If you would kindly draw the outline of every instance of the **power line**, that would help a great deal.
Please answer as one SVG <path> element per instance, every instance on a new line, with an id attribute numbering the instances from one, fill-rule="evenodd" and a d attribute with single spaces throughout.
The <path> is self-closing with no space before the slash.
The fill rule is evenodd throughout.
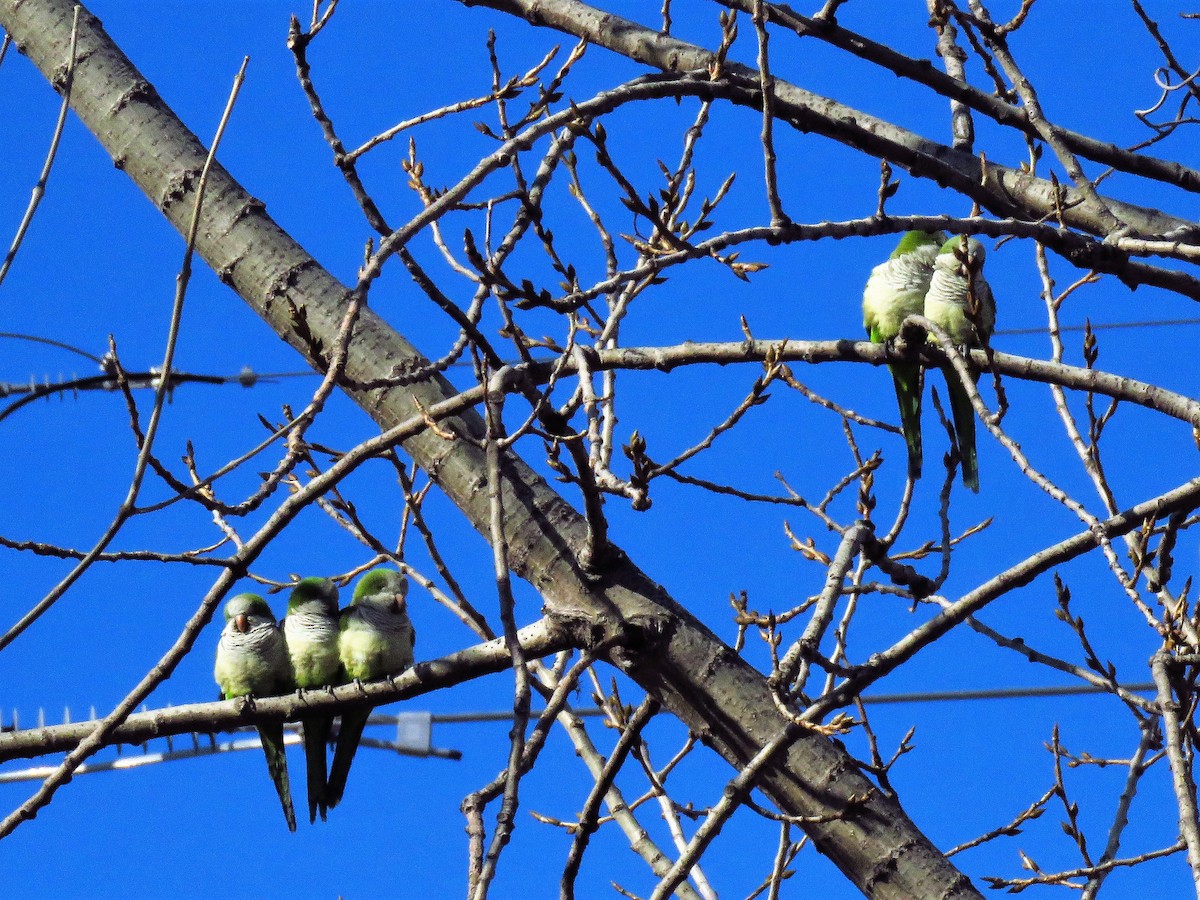
<path id="1" fill-rule="evenodd" d="M 0 382 L 0 398 L 16 395 L 24 395 L 0 412 L 0 420 L 34 401 L 54 395 L 93 390 L 113 391 L 117 386 L 112 374 L 105 365 L 106 358 L 97 357 L 77 347 L 51 339 L 16 333 L 0 332 L 0 339 L 13 339 L 41 343 L 61 348 L 98 362 L 105 374 L 100 376 L 63 378 L 53 381 L 45 375 L 40 382 L 35 376 L 24 382 Z M 257 373 L 248 365 L 235 375 L 205 375 L 173 370 L 168 377 L 168 390 L 187 383 L 226 384 L 237 383 L 248 389 L 261 382 L 271 382 L 286 379 L 318 377 L 318 373 L 308 370 L 267 373 Z M 1059 325 L 1059 332 L 1075 332 L 1130 329 L 1200 325 L 1200 318 L 1185 319 L 1149 320 L 1132 322 L 1096 323 L 1088 325 Z M 143 373 L 125 373 L 130 388 L 156 388 L 163 375 L 156 369 Z M 998 336 L 1028 336 L 1046 334 L 1045 327 L 999 329 L 994 333 Z M 466 368 L 474 365 L 472 361 L 460 359 L 450 364 L 449 368 Z M 506 364 L 515 365 L 519 361 L 509 360 Z"/>
<path id="2" fill-rule="evenodd" d="M 174 378 L 184 376 L 196 379 L 202 379 L 210 383 L 230 383 L 237 382 L 250 387 L 258 381 L 318 376 L 313 370 L 304 370 L 269 373 L 257 373 L 249 366 L 245 366 L 237 375 L 190 375 L 177 370 L 171 373 Z M 1089 327 L 1093 331 L 1200 325 L 1200 318 L 1184 318 L 1182 319 L 1146 320 L 1127 322 L 1105 322 L 1085 324 L 1065 324 L 1059 326 L 1059 332 L 1085 332 Z M 0 332 L 0 339 L 20 340 L 45 344 L 70 351 L 104 366 L 104 359 L 72 345 L 52 339 L 33 335 L 8 332 Z M 1037 327 L 998 329 L 993 333 L 998 336 L 1016 336 L 1037 335 L 1047 333 L 1044 326 Z M 41 386 L 34 380 L 23 383 L 0 383 L 0 392 L 6 389 L 9 394 L 29 389 L 31 385 Z M 474 365 L 473 361 L 461 359 L 449 364 L 454 368 L 466 368 Z M 136 378 L 146 380 L 159 374 L 154 370 L 147 374 L 128 374 L 131 381 Z M 515 365 L 520 361 L 510 359 L 506 364 Z"/>
<path id="3" fill-rule="evenodd" d="M 1138 328 L 1183 326 L 1200 324 L 1200 318 L 1185 319 L 1151 320 L 1132 322 L 1098 323 L 1090 323 L 1091 331 L 1130 329 Z M 1038 335 L 1047 333 L 1045 326 L 1036 328 L 1008 329 L 997 329 L 994 334 L 1000 336 Z M 1059 332 L 1085 332 L 1090 326 L 1086 325 L 1059 325 Z"/>
<path id="4" fill-rule="evenodd" d="M 860 700 L 866 705 L 877 705 L 911 703 L 950 702 L 1015 699 L 1028 699 L 1061 696 L 1112 694 L 1109 689 L 1088 684 L 1079 685 L 1012 687 L 985 689 L 971 689 L 863 695 Z M 511 720 L 512 710 L 497 710 L 454 713 L 432 713 L 431 718 L 432 724 L 452 724 Z M 1131 693 L 1153 693 L 1157 690 L 1153 683 L 1146 682 L 1120 686 L 1124 690 Z M 572 709 L 573 714 L 583 717 L 596 717 L 604 715 L 604 710 L 597 707 Z M 531 715 L 540 714 L 534 710 Z"/>
<path id="5" fill-rule="evenodd" d="M 1071 685 L 1067 686 L 1039 686 L 928 692 L 918 693 L 865 695 L 861 698 L 864 704 L 885 704 L 1012 699 L 1026 699 L 1061 696 L 1113 694 L 1108 688 L 1091 685 Z M 1157 690 L 1153 683 L 1138 683 L 1122 686 L 1123 690 L 1132 693 L 1153 693 Z"/>
<path id="6" fill-rule="evenodd" d="M 44 344 L 60 348 L 84 357 L 98 364 L 102 364 L 102 358 L 72 345 L 52 339 L 19 333 L 0 332 L 0 339 L 19 340 Z"/>
<path id="7" fill-rule="evenodd" d="M 372 726 L 388 725 L 395 729 L 395 739 L 387 740 L 364 736 L 361 746 L 417 757 L 435 757 L 454 760 L 462 759 L 462 751 L 433 747 L 431 727 L 435 724 L 451 725 L 512 720 L 512 710 L 494 710 L 451 713 L 407 712 L 394 715 L 373 714 L 367 723 Z M 141 745 L 141 754 L 125 755 L 117 744 L 117 759 L 87 763 L 74 774 L 87 774 L 105 771 L 124 771 L 144 766 L 258 748 L 262 746 L 257 736 L 218 742 L 214 733 L 195 732 L 166 738 L 166 751 L 151 752 L 147 745 Z M 1108 688 L 1086 685 L 1012 687 L 864 695 L 861 699 L 867 705 L 1024 699 L 1067 696 L 1110 694 Z M 0 783 L 42 780 L 55 771 L 57 766 L 35 766 L 0 773 Z M 570 710 L 574 715 L 586 718 L 602 717 L 606 712 L 597 706 Z M 299 725 L 289 724 L 285 726 L 285 745 L 300 743 Z M 1123 686 L 1129 693 L 1153 693 L 1156 689 L 1152 683 L 1137 683 Z M 38 728 L 45 727 L 45 710 L 38 709 Z M 18 730 L 18 716 L 14 709 L 9 730 Z M 64 710 L 64 722 L 71 722 L 70 710 Z M 191 745 L 176 750 L 176 740 Z M 533 711 L 534 716 L 544 711 Z"/>
<path id="8" fill-rule="evenodd" d="M 110 771 L 124 771 L 150 765 L 260 748 L 262 743 L 257 735 L 218 741 L 215 733 L 194 732 L 164 738 L 166 751 L 151 751 L 148 744 L 142 744 L 140 753 L 125 754 L 121 744 L 116 745 L 117 758 L 90 762 L 76 769 L 74 774 L 91 774 Z M 405 756 L 459 760 L 462 756 L 461 751 L 434 747 L 431 742 L 431 715 L 426 712 L 409 712 L 396 715 L 374 714 L 367 720 L 370 726 L 387 725 L 394 729 L 394 737 L 388 741 L 366 735 L 361 739 L 360 746 L 384 750 Z M 0 773 L 0 783 L 7 783 L 42 780 L 57 770 L 55 765 L 41 765 Z M 302 742 L 298 724 L 288 722 L 285 727 L 284 745 L 294 745 Z M 44 726 L 44 712 L 39 709 L 39 727 Z M 251 733 L 253 727 L 238 730 Z M 179 750 L 176 746 L 177 742 L 186 745 Z M 67 711 L 63 718 L 69 722 L 70 717 Z M 14 710 L 14 729 L 17 718 Z"/>

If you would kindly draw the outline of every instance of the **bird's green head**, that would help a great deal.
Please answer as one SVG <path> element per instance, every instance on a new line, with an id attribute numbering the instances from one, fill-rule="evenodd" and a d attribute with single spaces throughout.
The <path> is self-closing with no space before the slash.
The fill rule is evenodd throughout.
<path id="1" fill-rule="evenodd" d="M 288 609 L 289 614 L 295 612 L 302 606 L 308 604 L 317 604 L 325 612 L 336 613 L 338 602 L 338 588 L 330 579 L 319 577 L 309 577 L 301 580 L 293 589 L 289 598 Z"/>
<path id="2" fill-rule="evenodd" d="M 402 600 L 407 591 L 407 580 L 400 572 L 390 569 L 375 569 L 362 576 L 355 589 L 352 602 L 357 604 L 366 598 L 383 597 L 390 603 L 397 597 Z"/>
<path id="3" fill-rule="evenodd" d="M 942 244 L 939 255 L 954 255 L 962 259 L 966 253 L 972 261 L 982 264 L 986 256 L 986 252 L 981 242 L 976 239 L 960 235 L 954 235 Z"/>
<path id="4" fill-rule="evenodd" d="M 225 622 L 234 622 L 240 631 L 245 632 L 251 620 L 256 619 L 264 619 L 273 623 L 275 618 L 268 604 L 261 596 L 251 593 L 243 593 L 235 596 L 227 602 L 224 611 Z"/>
<path id="5" fill-rule="evenodd" d="M 914 230 L 905 233 L 891 255 L 892 259 L 906 255 L 926 246 L 942 246 L 947 239 L 943 232 L 929 232 Z"/>

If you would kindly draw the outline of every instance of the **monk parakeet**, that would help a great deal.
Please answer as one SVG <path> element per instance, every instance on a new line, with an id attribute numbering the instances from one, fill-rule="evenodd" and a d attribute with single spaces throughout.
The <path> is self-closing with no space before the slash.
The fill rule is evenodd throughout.
<path id="1" fill-rule="evenodd" d="M 247 695 L 262 697 L 286 693 L 293 688 L 292 673 L 284 638 L 268 605 L 261 596 L 244 592 L 230 599 L 224 609 L 225 625 L 218 643 L 214 672 L 214 677 L 222 692 L 223 699 L 232 699 Z M 257 725 L 270 773 L 278 794 L 289 829 L 294 832 L 296 828 L 284 747 L 282 722 L 263 723 Z"/>
<path id="2" fill-rule="evenodd" d="M 308 690 L 339 684 L 341 666 L 338 650 L 338 591 L 333 582 L 326 578 L 310 577 L 300 581 L 292 591 L 282 628 L 294 675 L 295 687 Z M 318 810 L 322 819 L 326 819 L 327 749 L 332 729 L 333 716 L 327 713 L 301 717 L 306 762 L 308 802 L 310 821 L 314 823 Z"/>
<path id="3" fill-rule="evenodd" d="M 870 340 L 876 343 L 884 343 L 895 339 L 905 318 L 910 315 L 923 313 L 926 295 L 933 272 L 934 261 L 946 237 L 940 232 L 909 231 L 905 233 L 889 259 L 873 268 L 864 290 L 862 303 L 864 327 Z M 888 366 L 892 376 L 899 407 L 901 425 L 908 452 L 908 475 L 914 480 L 920 477 L 922 465 L 921 405 L 922 401 L 922 369 L 917 364 L 897 363 Z"/>
<path id="4" fill-rule="evenodd" d="M 415 634 L 406 608 L 407 579 L 396 570 L 376 569 L 365 574 L 356 586 L 351 605 L 341 611 L 338 647 L 345 680 L 368 681 L 396 675 L 413 666 Z M 327 794 L 328 807 L 332 808 L 341 800 L 352 761 L 370 713 L 369 709 L 352 709 L 342 714 L 338 738 L 329 778 Z"/>
<path id="5" fill-rule="evenodd" d="M 993 294 L 982 274 L 986 251 L 977 239 L 954 236 L 943 244 L 934 263 L 934 271 L 925 300 L 924 313 L 927 318 L 942 327 L 956 345 L 968 348 L 987 347 L 994 329 L 996 309 Z M 978 469 L 975 436 L 975 414 L 966 389 L 955 372 L 947 369 L 945 373 L 957 440 L 962 460 L 962 481 L 973 492 L 979 491 Z M 980 373 L 974 371 L 974 376 L 977 381 Z"/>

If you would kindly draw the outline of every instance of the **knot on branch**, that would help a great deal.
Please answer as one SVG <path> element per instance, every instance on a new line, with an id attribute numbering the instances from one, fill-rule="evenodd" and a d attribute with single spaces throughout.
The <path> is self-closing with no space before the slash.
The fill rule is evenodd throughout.
<path id="1" fill-rule="evenodd" d="M 893 347 L 896 353 L 905 356 L 916 350 L 919 350 L 927 345 L 927 332 L 920 322 L 919 317 L 909 316 L 904 319 L 898 332 L 893 342 Z"/>
<path id="2" fill-rule="evenodd" d="M 913 567 L 896 561 L 888 556 L 884 547 L 872 534 L 863 541 L 863 552 L 868 560 L 888 577 L 897 586 L 908 589 L 917 601 L 936 593 L 937 585 L 935 581 L 917 572 Z"/>
<path id="3" fill-rule="evenodd" d="M 572 612 L 546 612 L 555 629 L 561 630 L 569 636 L 571 644 L 579 649 L 592 651 L 607 658 L 615 664 L 624 669 L 631 665 L 635 657 L 641 656 L 661 643 L 667 633 L 669 621 L 665 616 L 650 614 L 638 614 L 625 618 L 609 612 L 586 612 L 581 610 Z"/>
<path id="4" fill-rule="evenodd" d="M 532 383 L 527 366 L 523 365 L 505 365 L 493 373 L 488 383 L 488 391 L 490 395 L 498 396 L 517 392 L 532 387 Z"/>

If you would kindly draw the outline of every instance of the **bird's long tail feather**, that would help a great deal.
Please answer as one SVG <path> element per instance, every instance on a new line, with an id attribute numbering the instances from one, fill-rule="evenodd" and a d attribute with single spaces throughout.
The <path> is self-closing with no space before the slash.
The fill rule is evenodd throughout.
<path id="1" fill-rule="evenodd" d="M 946 373 L 948 391 L 953 417 L 957 442 L 962 464 L 962 480 L 964 485 L 975 493 L 979 493 L 979 483 L 976 442 L 975 412 L 966 389 L 955 372 L 949 369 Z"/>
<path id="2" fill-rule="evenodd" d="M 306 762 L 307 794 L 310 823 L 314 822 L 319 811 L 322 821 L 326 819 L 328 804 L 326 795 L 327 789 L 327 748 L 332 726 L 332 717 L 324 716 L 314 716 L 303 720 L 302 725 Z"/>
<path id="3" fill-rule="evenodd" d="M 341 801 L 344 792 L 349 771 L 370 713 L 368 709 L 347 711 L 342 715 L 336 747 L 330 771 L 326 794 L 327 807 L 332 809 Z"/>
<path id="4" fill-rule="evenodd" d="M 278 794 L 289 830 L 295 832 L 297 828 L 292 799 L 284 745 L 282 723 L 265 723 L 258 726 L 261 741 L 270 774 Z"/>
<path id="5" fill-rule="evenodd" d="M 922 394 L 922 370 L 919 366 L 903 364 L 889 365 L 893 379 L 900 413 L 901 425 L 908 452 L 908 475 L 914 481 L 921 477 L 923 456 L 922 447 L 921 418 Z"/>

